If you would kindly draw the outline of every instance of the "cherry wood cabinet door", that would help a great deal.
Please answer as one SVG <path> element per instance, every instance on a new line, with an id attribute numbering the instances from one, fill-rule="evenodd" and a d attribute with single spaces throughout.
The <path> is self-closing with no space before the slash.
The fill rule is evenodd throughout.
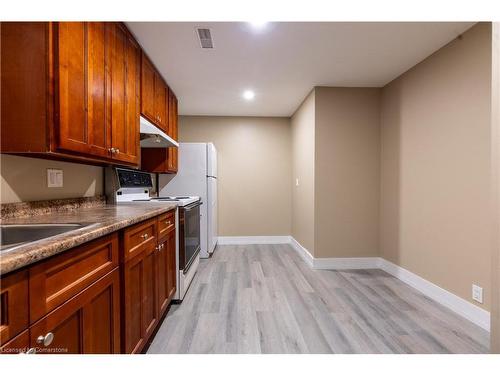
<path id="1" fill-rule="evenodd" d="M 168 246 L 166 237 L 163 240 L 159 242 L 158 249 L 155 256 L 156 258 L 157 286 L 157 297 L 158 317 L 160 318 L 164 314 L 168 307 L 169 302 L 168 277 L 168 271 L 167 248 Z"/>
<path id="2" fill-rule="evenodd" d="M 168 132 L 167 104 L 168 89 L 160 75 L 156 72 L 155 77 L 154 85 L 155 91 L 155 122 L 163 131 Z"/>
<path id="3" fill-rule="evenodd" d="M 169 147 L 167 153 L 167 172 L 170 173 L 176 173 L 178 170 L 178 148 L 176 147 Z"/>
<path id="4" fill-rule="evenodd" d="M 158 320 L 157 313 L 157 305 L 155 259 L 156 248 L 153 246 L 147 250 L 126 262 L 123 267 L 124 272 L 123 305 L 124 316 L 123 325 L 124 338 L 123 345 L 123 351 L 126 353 L 137 353 L 141 351 L 154 329 Z"/>
<path id="5" fill-rule="evenodd" d="M 104 22 L 61 22 L 54 25 L 56 40 L 56 106 L 55 117 L 57 140 L 56 145 L 58 149 L 106 158 L 110 156 L 109 150 L 110 144 L 110 130 L 108 122 L 108 109 L 106 101 L 106 55 L 105 30 L 106 26 Z"/>
<path id="6" fill-rule="evenodd" d="M 176 140 L 178 139 L 178 101 L 174 93 L 170 90 L 169 91 L 169 127 L 168 132 L 169 136 Z"/>
<path id="7" fill-rule="evenodd" d="M 174 228 L 168 235 L 165 246 L 166 255 L 167 271 L 167 281 L 168 299 L 170 303 L 176 291 L 176 276 L 177 271 L 176 262 L 176 233 Z"/>
<path id="8" fill-rule="evenodd" d="M 157 265 L 156 269 L 157 273 L 157 295 L 158 317 L 161 318 L 166 311 L 176 291 L 176 249 L 175 224 L 169 227 L 168 232 L 160 241 L 156 253 L 156 261 Z"/>
<path id="9" fill-rule="evenodd" d="M 142 52 L 141 65 L 141 113 L 152 122 L 156 122 L 155 103 L 155 89 L 154 85 L 155 81 L 155 70 L 152 64 L 146 55 Z"/>
<path id="10" fill-rule="evenodd" d="M 140 51 L 139 47 L 121 24 L 110 24 L 109 31 L 111 83 L 111 124 L 112 146 L 111 151 L 113 159 L 119 160 L 127 163 L 138 164 L 139 158 L 139 123 L 140 109 L 139 105 L 140 75 Z"/>
<path id="11" fill-rule="evenodd" d="M 0 278 L 0 345 L 2 345 L 26 328 L 28 328 L 29 322 L 29 292 L 28 273 L 25 269 Z"/>
<path id="12" fill-rule="evenodd" d="M 120 304 L 119 271 L 116 269 L 105 276 L 34 324 L 30 329 L 30 347 L 35 348 L 38 354 L 50 353 L 67 354 L 103 354 L 120 353 Z"/>

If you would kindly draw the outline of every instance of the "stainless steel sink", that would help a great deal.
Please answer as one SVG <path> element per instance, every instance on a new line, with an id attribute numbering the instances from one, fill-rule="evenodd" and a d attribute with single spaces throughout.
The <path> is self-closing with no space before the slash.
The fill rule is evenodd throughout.
<path id="1" fill-rule="evenodd" d="M 7 225 L 0 225 L 1 234 L 0 235 L 0 251 L 10 250 L 24 244 L 47 238 L 74 230 L 82 228 L 90 224 L 72 223 L 67 224 L 45 224 Z"/>

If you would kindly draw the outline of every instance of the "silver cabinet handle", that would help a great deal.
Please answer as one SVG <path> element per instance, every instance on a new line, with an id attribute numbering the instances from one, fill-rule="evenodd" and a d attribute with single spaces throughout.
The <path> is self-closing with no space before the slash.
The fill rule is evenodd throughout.
<path id="1" fill-rule="evenodd" d="M 46 347 L 50 345 L 52 342 L 54 338 L 54 334 L 51 332 L 50 332 L 45 335 L 46 336 L 41 335 L 37 338 L 37 342 L 38 344 L 42 344 Z"/>
<path id="2" fill-rule="evenodd" d="M 109 152 L 114 153 L 115 152 L 115 148 L 111 148 L 110 147 Z"/>
<path id="3" fill-rule="evenodd" d="M 29 348 L 26 352 L 25 354 L 36 354 L 36 349 L 34 348 Z"/>
<path id="4" fill-rule="evenodd" d="M 146 239 L 149 237 L 147 233 L 146 233 L 142 235 L 141 234 L 141 238 Z"/>
<path id="5" fill-rule="evenodd" d="M 120 152 L 120 151 L 117 147 L 117 149 L 115 149 L 115 151 L 118 155 Z"/>

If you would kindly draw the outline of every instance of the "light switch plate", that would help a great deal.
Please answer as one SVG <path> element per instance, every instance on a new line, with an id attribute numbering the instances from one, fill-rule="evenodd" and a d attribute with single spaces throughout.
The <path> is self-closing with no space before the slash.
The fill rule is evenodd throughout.
<path id="1" fill-rule="evenodd" d="M 63 186 L 63 170 L 59 169 L 47 169 L 47 187 L 52 188 L 64 187 Z"/>
<path id="2" fill-rule="evenodd" d="M 474 284 L 472 286 L 472 299 L 480 303 L 483 303 L 483 288 L 480 287 Z"/>

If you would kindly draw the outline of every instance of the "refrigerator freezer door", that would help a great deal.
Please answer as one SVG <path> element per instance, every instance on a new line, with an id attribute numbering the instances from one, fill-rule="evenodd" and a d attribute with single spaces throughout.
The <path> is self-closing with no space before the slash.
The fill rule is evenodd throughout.
<path id="1" fill-rule="evenodd" d="M 207 177 L 208 193 L 208 198 L 207 196 L 208 204 L 208 233 L 207 237 L 208 247 L 208 253 L 212 254 L 215 249 L 217 242 L 218 237 L 217 236 L 217 179 L 212 177 Z"/>
<path id="2" fill-rule="evenodd" d="M 213 143 L 208 143 L 207 146 L 207 176 L 212 177 L 217 177 L 217 151 Z"/>

